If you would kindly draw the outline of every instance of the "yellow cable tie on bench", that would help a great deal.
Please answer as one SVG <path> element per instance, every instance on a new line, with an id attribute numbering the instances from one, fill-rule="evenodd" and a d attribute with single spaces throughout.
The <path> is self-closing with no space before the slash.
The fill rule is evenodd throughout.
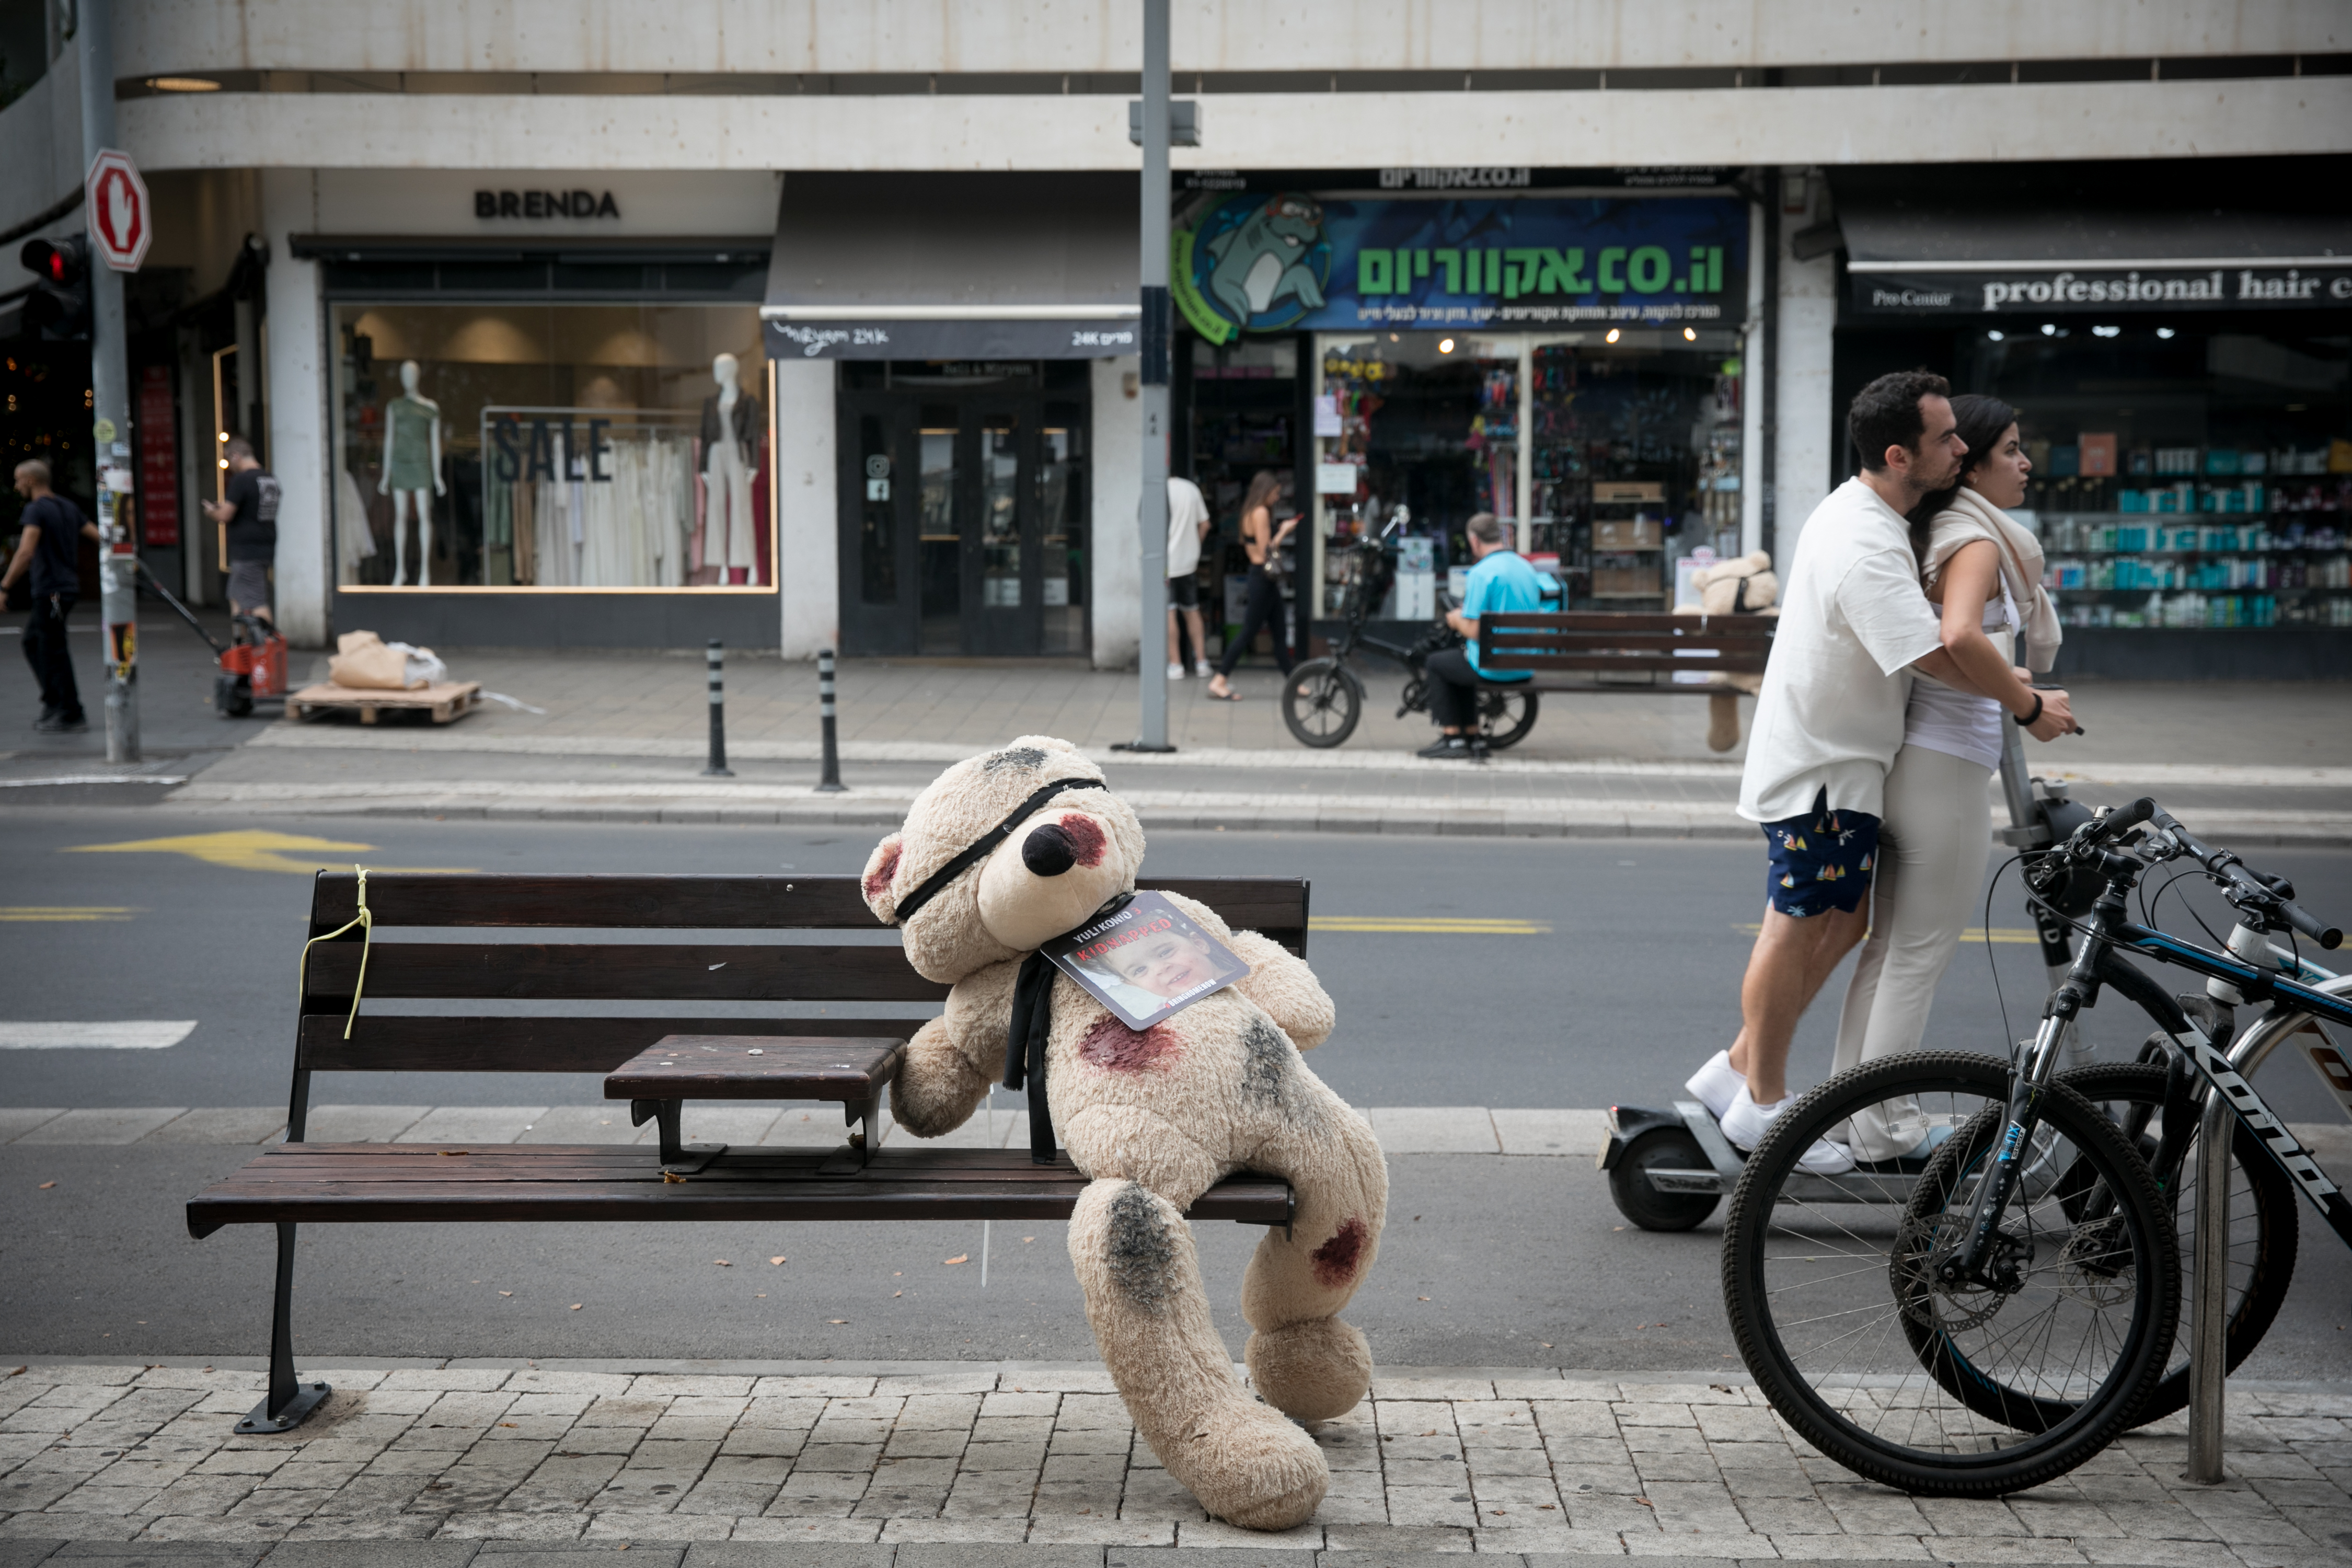
<path id="1" fill-rule="evenodd" d="M 366 890 L 367 869 L 355 864 L 357 913 L 353 919 L 335 931 L 310 939 L 304 945 L 298 968 L 298 1008 L 302 997 L 307 995 L 307 962 L 310 948 L 319 942 L 337 939 L 357 925 L 362 929 L 362 950 L 353 998 L 343 1037 L 350 1039 L 363 991 L 365 972 L 372 939 L 373 915 L 367 904 Z"/>

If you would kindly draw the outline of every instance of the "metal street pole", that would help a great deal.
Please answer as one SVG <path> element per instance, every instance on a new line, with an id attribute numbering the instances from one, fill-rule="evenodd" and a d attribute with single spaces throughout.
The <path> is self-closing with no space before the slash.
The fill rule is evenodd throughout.
<path id="1" fill-rule="evenodd" d="M 1140 734 L 1129 750 L 1169 752 L 1168 721 L 1167 554 L 1171 326 L 1169 306 L 1170 205 L 1170 88 L 1169 0 L 1143 0 L 1140 222 L 1141 572 Z"/>
<path id="2" fill-rule="evenodd" d="M 95 203 L 86 206 L 92 322 L 91 343 L 92 429 L 100 547 L 100 609 L 107 674 L 105 705 L 107 761 L 115 763 L 137 763 L 141 755 L 136 679 L 135 548 L 118 498 L 131 489 L 129 402 L 122 275 L 100 258 Z M 85 170 L 113 142 L 115 127 L 110 0 L 80 0 L 77 31 Z"/>

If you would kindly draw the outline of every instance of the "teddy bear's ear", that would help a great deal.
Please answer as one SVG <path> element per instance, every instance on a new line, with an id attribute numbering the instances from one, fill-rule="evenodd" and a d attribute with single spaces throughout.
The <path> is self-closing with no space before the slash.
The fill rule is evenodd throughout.
<path id="1" fill-rule="evenodd" d="M 861 879 L 862 891 L 868 908 L 887 925 L 894 921 L 898 899 L 893 886 L 900 862 L 903 835 L 894 832 L 880 842 L 870 856 Z"/>

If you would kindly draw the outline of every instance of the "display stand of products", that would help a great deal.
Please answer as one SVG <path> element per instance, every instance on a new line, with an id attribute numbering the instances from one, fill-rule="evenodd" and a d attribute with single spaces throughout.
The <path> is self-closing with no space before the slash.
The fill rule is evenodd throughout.
<path id="1" fill-rule="evenodd" d="M 2189 628 L 2290 626 L 2352 626 L 2352 473 L 2329 472 L 2333 447 L 2263 449 L 2177 447 L 2115 450 L 2114 437 L 2086 432 L 2071 444 L 2035 439 L 2027 444 L 2037 470 L 2028 497 L 2041 522 L 2050 585 L 2065 623 L 2074 626 Z M 2080 473 L 2084 454 L 2102 454 L 2110 474 Z M 2352 445 L 2338 442 L 2345 468 L 2352 470 Z"/>
<path id="2" fill-rule="evenodd" d="M 1739 554 L 1742 366 L 1726 353 L 1736 342 L 1729 332 L 1625 331 L 1563 335 L 1538 342 L 1532 352 L 1531 441 L 1532 545 L 1536 556 L 1557 555 L 1571 608 L 1643 611 L 1669 607 L 1669 563 L 1676 553 L 1703 546 L 1726 558 Z"/>

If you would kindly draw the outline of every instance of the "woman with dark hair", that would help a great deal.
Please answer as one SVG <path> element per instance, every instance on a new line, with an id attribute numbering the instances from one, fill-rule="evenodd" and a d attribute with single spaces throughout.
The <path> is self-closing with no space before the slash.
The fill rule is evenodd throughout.
<path id="1" fill-rule="evenodd" d="M 1260 470 L 1253 477 L 1242 504 L 1241 538 L 1250 562 L 1247 604 L 1238 636 L 1226 649 L 1208 689 L 1210 698 L 1233 702 L 1242 700 L 1229 686 L 1228 678 L 1261 626 L 1271 626 L 1275 658 L 1285 678 L 1290 673 L 1294 663 L 1282 595 L 1283 551 L 1299 523 L 1296 514 L 1276 524 L 1274 512 L 1284 493 L 1284 480 L 1272 470 Z"/>
<path id="2" fill-rule="evenodd" d="M 2051 669 L 2063 633 L 2042 583 L 2043 561 L 2039 540 L 2007 511 L 2022 504 L 2032 465 L 2020 441 L 2016 410 L 1994 397 L 1964 395 L 1950 400 L 1967 453 L 1954 487 L 1929 494 L 1908 516 L 1927 596 L 1940 607 L 1943 646 L 1980 695 L 1916 674 L 1907 701 L 1905 742 L 1887 775 L 1871 924 L 1841 1015 L 1835 1061 L 1837 1070 L 1920 1047 L 1936 987 L 1981 896 L 1989 850 L 1987 784 L 2000 761 L 2008 716 L 2045 742 L 2075 730 L 2064 692 L 2034 690 L 2029 671 L 2012 665 L 2011 638 L 2022 632 L 2027 663 L 2036 671 Z M 1850 1131 L 1856 1161 L 1879 1162 L 1931 1152 L 1936 1141 L 1915 1105 L 1891 1103 L 1854 1118 Z"/>

